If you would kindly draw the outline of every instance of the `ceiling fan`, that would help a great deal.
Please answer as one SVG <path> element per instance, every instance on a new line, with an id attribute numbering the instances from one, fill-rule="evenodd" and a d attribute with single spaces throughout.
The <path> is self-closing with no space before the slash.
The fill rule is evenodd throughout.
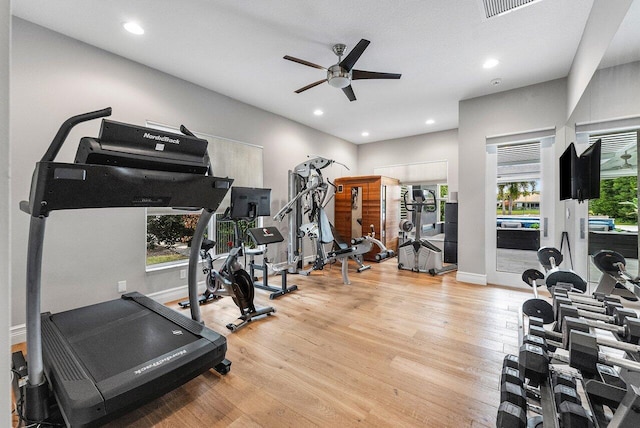
<path id="1" fill-rule="evenodd" d="M 327 70 L 327 76 L 326 78 L 310 84 L 295 91 L 297 94 L 321 84 L 325 82 L 334 87 L 341 88 L 350 101 L 355 101 L 356 97 L 351 86 L 351 80 L 374 79 L 400 79 L 401 74 L 377 72 L 366 71 L 353 69 L 356 62 L 370 43 L 367 39 L 361 39 L 358 43 L 343 60 L 342 57 L 346 49 L 346 44 L 335 44 L 332 48 L 333 52 L 338 56 L 338 62 L 328 68 L 300 59 L 286 55 L 282 58 L 307 66 Z"/>

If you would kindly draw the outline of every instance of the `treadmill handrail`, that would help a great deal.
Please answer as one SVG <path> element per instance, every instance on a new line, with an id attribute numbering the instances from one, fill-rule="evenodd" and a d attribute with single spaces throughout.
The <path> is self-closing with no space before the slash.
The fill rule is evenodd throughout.
<path id="1" fill-rule="evenodd" d="M 48 149 L 42 157 L 41 162 L 54 161 L 54 160 L 71 130 L 74 127 L 80 123 L 103 117 L 109 117 L 112 113 L 112 107 L 107 107 L 107 108 L 74 116 L 66 120 L 60 127 L 57 133 L 53 139 Z"/>

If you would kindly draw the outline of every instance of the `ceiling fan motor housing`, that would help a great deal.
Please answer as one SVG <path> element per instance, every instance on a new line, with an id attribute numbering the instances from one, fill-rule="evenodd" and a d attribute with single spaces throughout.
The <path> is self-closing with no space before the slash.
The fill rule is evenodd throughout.
<path id="1" fill-rule="evenodd" d="M 347 71 L 338 64 L 336 64 L 328 68 L 327 73 L 327 80 L 330 85 L 337 88 L 344 88 L 350 85 L 351 77 L 351 72 Z"/>

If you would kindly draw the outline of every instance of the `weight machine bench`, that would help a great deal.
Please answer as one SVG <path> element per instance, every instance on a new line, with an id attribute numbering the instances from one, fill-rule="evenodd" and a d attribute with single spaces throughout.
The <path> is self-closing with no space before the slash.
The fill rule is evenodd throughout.
<path id="1" fill-rule="evenodd" d="M 348 276 L 348 263 L 350 258 L 358 264 L 357 272 L 359 273 L 372 267 L 369 265 L 365 265 L 362 261 L 363 255 L 372 250 L 374 244 L 378 246 L 382 251 L 376 255 L 376 260 L 380 261 L 386 258 L 392 257 L 396 254 L 391 250 L 387 250 L 383 243 L 372 236 L 366 235 L 360 238 L 353 239 L 350 245 L 342 239 L 333 226 L 331 224 L 331 229 L 334 239 L 335 249 L 327 254 L 329 261 L 340 261 L 342 265 L 341 270 L 344 285 L 348 285 L 351 283 Z"/>
<path id="2" fill-rule="evenodd" d="M 267 245 L 276 243 L 283 242 L 284 238 L 275 226 L 250 228 L 247 232 L 257 246 L 264 245 L 265 249 L 248 249 L 244 252 L 250 257 L 249 268 L 251 277 L 254 281 L 254 287 L 272 292 L 269 297 L 272 300 L 278 297 L 297 290 L 297 285 L 287 285 L 287 266 L 283 269 L 273 269 L 281 275 L 281 288 L 270 286 L 268 282 L 268 270 L 269 272 L 267 253 Z M 256 270 L 261 271 L 263 275 L 261 282 L 257 281 L 255 275 Z M 255 263 L 255 256 L 263 255 L 262 265 Z"/>

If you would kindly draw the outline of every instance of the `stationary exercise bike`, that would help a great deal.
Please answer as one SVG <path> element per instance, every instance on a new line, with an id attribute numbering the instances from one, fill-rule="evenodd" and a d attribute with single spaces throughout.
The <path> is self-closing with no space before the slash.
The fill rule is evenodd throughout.
<path id="1" fill-rule="evenodd" d="M 260 317 L 267 316 L 275 312 L 274 307 L 256 308 L 253 302 L 254 298 L 254 285 L 251 276 L 244 270 L 244 266 L 238 259 L 243 256 L 243 245 L 239 225 L 240 220 L 254 220 L 257 216 L 269 215 L 270 195 L 270 189 L 260 189 L 232 187 L 231 205 L 225 212 L 223 219 L 234 222 L 234 244 L 229 253 L 213 256 L 211 252 L 215 246 L 215 241 L 203 239 L 200 249 L 201 257 L 203 261 L 203 272 L 206 276 L 206 291 L 198 298 L 201 304 L 227 296 L 231 297 L 240 310 L 240 317 L 233 322 L 226 325 L 229 330 L 236 331 L 242 327 Z M 214 263 L 224 258 L 221 268 L 216 271 Z M 189 306 L 188 302 L 180 302 L 180 306 L 184 308 Z"/>
<path id="2" fill-rule="evenodd" d="M 442 250 L 426 240 L 421 238 L 422 224 L 422 213 L 425 212 L 429 215 L 429 219 L 432 223 L 436 224 L 436 213 L 437 207 L 435 194 L 432 190 L 413 189 L 412 196 L 412 202 L 407 201 L 407 191 L 403 196 L 403 203 L 407 211 L 412 213 L 412 221 L 415 226 L 415 239 L 410 239 L 401 244 L 398 248 L 398 268 L 418 272 L 427 272 L 434 276 L 455 270 L 458 267 L 454 264 L 443 267 L 443 255 Z M 400 226 L 401 230 L 406 232 L 412 228 L 406 226 L 411 224 L 403 220 Z"/>

